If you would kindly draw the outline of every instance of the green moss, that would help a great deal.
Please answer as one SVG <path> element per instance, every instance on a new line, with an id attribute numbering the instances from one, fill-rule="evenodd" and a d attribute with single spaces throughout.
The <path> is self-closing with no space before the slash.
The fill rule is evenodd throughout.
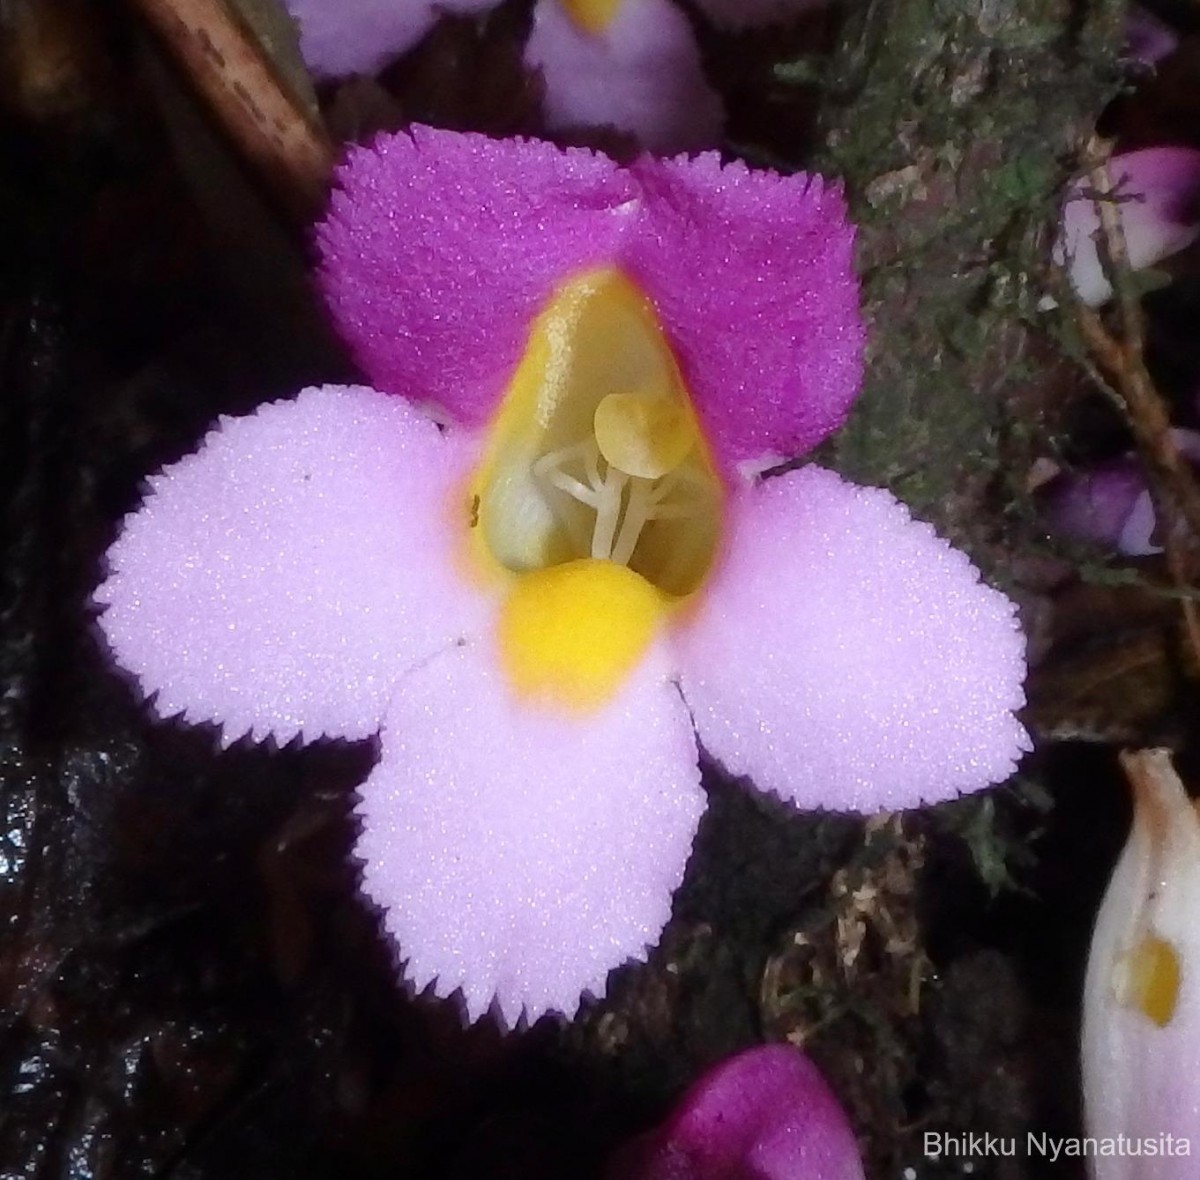
<path id="1" fill-rule="evenodd" d="M 853 215 L 860 225 L 859 256 L 870 341 L 865 389 L 849 422 L 825 457 L 850 478 L 888 486 L 955 539 L 983 557 L 1002 525 L 1004 504 L 995 502 L 999 477 L 1010 467 L 1011 405 L 1036 371 L 1027 357 L 1045 328 L 1033 311 L 1044 278 L 1061 189 L 1078 147 L 1117 81 L 1112 66 L 1123 6 L 1106 0 L 1076 19 L 1065 4 L 1012 0 L 1007 3 L 917 0 L 906 4 L 867 3 L 849 17 L 827 86 L 833 100 L 825 107 L 821 169 L 844 176 Z"/>

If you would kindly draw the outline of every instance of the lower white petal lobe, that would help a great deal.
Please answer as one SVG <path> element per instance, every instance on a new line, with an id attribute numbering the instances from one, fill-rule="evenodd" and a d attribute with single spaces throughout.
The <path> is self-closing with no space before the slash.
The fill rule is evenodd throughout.
<path id="1" fill-rule="evenodd" d="M 494 1001 L 508 1024 L 555 1009 L 573 1016 L 583 991 L 602 994 L 610 970 L 657 942 L 685 868 L 705 798 L 699 783 L 696 746 L 685 708 L 658 652 L 649 653 L 613 702 L 584 715 L 531 705 L 512 694 L 486 641 L 442 654 L 405 678 L 385 720 L 380 761 L 361 791 L 359 856 L 364 860 L 364 889 L 382 907 L 411 981 L 446 997 L 461 987 L 469 1016 L 478 1019 Z"/>

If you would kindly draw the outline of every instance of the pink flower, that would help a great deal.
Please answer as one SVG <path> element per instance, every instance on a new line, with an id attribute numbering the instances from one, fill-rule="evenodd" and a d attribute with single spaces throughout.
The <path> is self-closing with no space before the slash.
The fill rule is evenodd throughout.
<path id="1" fill-rule="evenodd" d="M 1142 464 L 1134 454 L 1127 454 L 1080 471 L 1067 473 L 1054 480 L 1044 498 L 1043 513 L 1053 533 L 1109 549 L 1122 556 L 1141 557 L 1161 552 L 1156 513 Z M 1175 444 L 1193 467 L 1200 467 L 1200 432 L 1175 428 L 1171 433 Z"/>
<path id="2" fill-rule="evenodd" d="M 1148 267 L 1190 245 L 1200 234 L 1200 150 L 1178 147 L 1155 147 L 1114 156 L 1107 165 L 1124 235 L 1129 263 L 1134 270 Z M 1097 245 L 1100 221 L 1092 186 L 1084 178 L 1073 183 L 1068 191 L 1054 257 L 1067 266 L 1068 277 L 1079 298 L 1091 307 L 1103 304 L 1112 296 L 1112 289 L 1103 267 Z"/>
<path id="3" fill-rule="evenodd" d="M 666 153 L 710 148 L 719 142 L 725 121 L 724 103 L 707 79 L 689 19 L 673 0 L 619 0 L 612 4 L 565 3 L 561 0 L 541 0 L 534 9 L 533 26 L 525 51 L 526 65 L 541 72 L 544 82 L 543 115 L 551 131 L 567 131 L 609 125 L 634 136 L 649 150 Z M 585 16 L 588 9 L 606 9 L 605 19 L 590 20 Z"/>
<path id="4" fill-rule="evenodd" d="M 356 74 L 374 74 L 391 60 L 415 46 L 433 28 L 442 14 L 471 14 L 487 12 L 498 4 L 500 0 L 284 0 L 285 6 L 298 25 L 301 52 L 311 71 L 320 78 L 333 78 Z"/>
<path id="5" fill-rule="evenodd" d="M 761 482 L 743 472 L 812 447 L 840 425 L 859 387 L 863 334 L 842 195 L 819 178 L 755 172 L 713 156 L 618 166 L 589 152 L 417 128 L 351 153 L 319 236 L 322 283 L 334 318 L 377 388 L 313 388 L 241 420 L 223 420 L 197 452 L 160 474 L 111 551 L 101 623 L 118 661 L 135 675 L 160 715 L 219 723 L 225 737 L 380 737 L 380 760 L 361 792 L 363 887 L 383 908 L 415 986 L 462 992 L 473 1019 L 495 1000 L 507 1020 L 577 1007 L 581 992 L 603 993 L 608 970 L 657 941 L 704 807 L 696 740 L 729 771 L 800 805 L 875 810 L 944 799 L 1007 777 L 1027 738 L 1012 712 L 1022 703 L 1023 644 L 1010 603 L 888 493 L 855 486 L 813 465 Z"/>
<path id="6" fill-rule="evenodd" d="M 855 1139 L 842 1108 L 815 1067 L 800 1051 L 782 1044 L 756 1046 L 716 1065 L 688 1090 L 664 1124 L 617 1155 L 607 1174 L 613 1180 L 863 1180 L 864 1173 Z"/>
<path id="7" fill-rule="evenodd" d="M 673 0 L 537 0 L 525 58 L 528 67 L 541 72 L 545 82 L 544 111 L 547 128 L 562 131 L 609 125 L 636 137 L 645 148 L 663 153 L 703 149 L 718 144 L 725 119 L 722 99 L 708 82 L 688 17 Z M 299 24 L 303 56 L 317 75 L 334 77 L 354 73 L 375 73 L 389 60 L 413 47 L 430 29 L 441 12 L 478 13 L 496 6 L 496 0 L 287 0 L 287 6 Z M 738 29 L 784 22 L 823 4 L 826 0 L 706 0 L 699 6 L 717 27 Z"/>
<path id="8" fill-rule="evenodd" d="M 1154 539 L 1156 516 L 1142 468 L 1135 456 L 1127 455 L 1077 473 L 1069 473 L 1057 478 L 1046 494 L 1043 510 L 1047 522 L 1054 533 L 1070 539 L 1091 543 L 1126 556 L 1143 556 L 1161 551 Z"/>
<path id="9" fill-rule="evenodd" d="M 1178 47 L 1179 37 L 1175 29 L 1139 4 L 1132 4 L 1126 16 L 1125 37 L 1125 48 L 1128 56 L 1146 66 L 1152 66 L 1170 56 Z"/>

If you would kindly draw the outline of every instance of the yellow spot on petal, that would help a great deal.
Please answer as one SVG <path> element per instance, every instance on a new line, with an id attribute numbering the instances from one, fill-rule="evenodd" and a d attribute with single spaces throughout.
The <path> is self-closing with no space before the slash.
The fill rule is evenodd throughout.
<path id="1" fill-rule="evenodd" d="M 1127 1007 L 1136 1007 L 1161 1028 L 1166 1026 L 1172 1018 L 1176 1007 L 1181 980 L 1181 967 L 1178 954 L 1170 942 L 1155 935 L 1146 935 L 1120 963 L 1121 984 L 1118 997 Z"/>
<path id="2" fill-rule="evenodd" d="M 592 709 L 611 699 L 644 654 L 669 608 L 668 599 L 637 573 L 612 561 L 583 559 L 526 573 L 517 578 L 503 607 L 497 629 L 502 665 L 514 689 L 520 694 L 570 708 Z"/>
<path id="3" fill-rule="evenodd" d="M 605 32 L 614 20 L 620 7 L 622 0 L 559 0 L 563 8 L 575 24 L 583 31 L 595 35 L 599 35 Z"/>

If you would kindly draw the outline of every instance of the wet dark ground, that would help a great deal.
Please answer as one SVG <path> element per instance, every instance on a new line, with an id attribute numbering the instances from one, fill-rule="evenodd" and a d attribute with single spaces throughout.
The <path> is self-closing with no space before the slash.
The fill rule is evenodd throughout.
<path id="1" fill-rule="evenodd" d="M 73 91 L 47 110 L 17 88 L 7 93 L 0 174 L 0 542 L 0 1176 L 28 1178 L 540 1177 L 594 1177 L 615 1144 L 653 1122 L 705 1064 L 763 1038 L 802 1038 L 849 1108 L 875 1178 L 961 1176 L 961 1162 L 924 1159 L 924 1131 L 1078 1134 L 1077 1005 L 1092 915 L 1129 819 L 1123 788 L 1106 744 L 1047 744 L 1018 781 L 977 800 L 889 821 L 797 814 L 709 772 L 710 807 L 671 924 L 648 966 L 624 966 L 572 1026 L 551 1019 L 507 1037 L 488 1022 L 463 1030 L 453 1005 L 405 993 L 376 915 L 356 894 L 351 804 L 375 753 L 369 743 L 218 748 L 212 731 L 153 721 L 103 651 L 88 605 L 106 549 L 146 474 L 193 448 L 213 418 L 350 371 L 295 277 L 263 282 L 271 263 L 230 239 L 182 178 L 134 31 L 118 11 L 96 27 Z M 442 32 L 388 83 L 403 113 L 460 100 L 434 94 L 467 53 L 454 31 Z M 1074 1177 L 1071 1166 L 1024 1160 L 973 1160 L 976 1177 Z M 733 62 L 730 76 L 763 99 L 753 68 Z M 761 128 L 751 102 L 739 117 Z"/>

